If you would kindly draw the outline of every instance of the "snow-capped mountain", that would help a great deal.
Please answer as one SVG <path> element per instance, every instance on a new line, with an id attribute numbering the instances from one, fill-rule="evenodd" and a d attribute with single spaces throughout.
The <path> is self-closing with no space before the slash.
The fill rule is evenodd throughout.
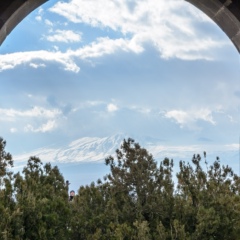
<path id="1" fill-rule="evenodd" d="M 113 136 L 100 138 L 98 137 L 87 137 L 81 138 L 71 142 L 67 145 L 56 148 L 50 147 L 42 148 L 26 153 L 14 156 L 14 160 L 17 162 L 25 162 L 31 156 L 35 156 L 39 157 L 42 161 L 47 162 L 69 163 L 74 162 L 89 162 L 102 161 L 110 155 L 114 154 L 115 150 L 120 147 L 121 143 L 126 136 L 122 134 L 118 134 Z"/>
<path id="2" fill-rule="evenodd" d="M 114 156 L 116 149 L 120 148 L 123 139 L 130 137 L 125 134 L 117 134 L 115 135 L 101 138 L 97 137 L 86 137 L 75 140 L 66 145 L 59 147 L 51 147 L 41 148 L 34 151 L 14 156 L 14 161 L 18 164 L 26 162 L 30 156 L 37 156 L 44 162 L 64 163 L 91 162 L 103 162 L 105 158 L 112 154 Z M 166 157 L 171 158 L 177 161 L 181 159 L 182 160 L 190 161 L 194 153 L 195 154 L 201 154 L 206 150 L 208 159 L 215 160 L 217 155 L 220 157 L 222 163 L 227 164 L 233 163 L 235 165 L 239 165 L 239 155 L 238 146 L 235 145 L 222 147 L 223 146 L 204 145 L 176 146 L 165 145 L 167 144 L 158 139 L 140 137 L 138 138 L 134 138 L 140 145 L 148 150 L 148 152 L 152 154 L 155 160 L 162 160 Z"/>

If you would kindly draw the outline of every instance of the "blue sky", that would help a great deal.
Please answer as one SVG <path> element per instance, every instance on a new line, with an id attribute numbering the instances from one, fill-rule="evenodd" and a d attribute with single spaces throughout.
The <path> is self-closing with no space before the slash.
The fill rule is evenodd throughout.
<path id="1" fill-rule="evenodd" d="M 8 150 L 16 155 L 54 144 L 61 144 L 83 137 L 102 137 L 122 132 L 132 136 L 138 135 L 159 138 L 166 146 L 213 145 L 222 150 L 227 146 L 237 149 L 239 140 L 240 110 L 240 82 L 239 54 L 231 42 L 220 28 L 207 17 L 188 3 L 180 0 L 109 0 L 89 1 L 79 0 L 59 1 L 51 0 L 27 16 L 12 32 L 0 48 L 0 134 L 7 142 Z"/>

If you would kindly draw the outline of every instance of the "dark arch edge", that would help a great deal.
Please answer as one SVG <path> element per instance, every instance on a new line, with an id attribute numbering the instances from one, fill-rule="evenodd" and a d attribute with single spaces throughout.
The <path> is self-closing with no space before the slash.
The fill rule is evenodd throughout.
<path id="1" fill-rule="evenodd" d="M 17 25 L 29 14 L 44 3 L 48 1 L 49 0 L 2 0 L 2 3 L 0 3 L 0 46 L 6 38 Z"/>
<path id="2" fill-rule="evenodd" d="M 240 54 L 240 1 L 238 0 L 184 0 L 190 3 L 199 9 L 207 15 L 223 30 L 233 43 L 237 49 Z"/>

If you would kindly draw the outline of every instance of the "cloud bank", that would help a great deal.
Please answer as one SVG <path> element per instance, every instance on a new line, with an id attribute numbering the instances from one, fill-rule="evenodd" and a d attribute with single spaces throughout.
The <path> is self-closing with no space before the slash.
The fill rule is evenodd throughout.
<path id="1" fill-rule="evenodd" d="M 211 35 L 209 31 L 203 32 L 197 29 L 196 24 L 213 24 L 209 19 L 183 0 L 166 0 L 162 1 L 152 0 L 139 1 L 135 0 L 102 0 L 96 1 L 72 0 L 68 2 L 57 2 L 54 6 L 49 9 L 50 13 L 62 16 L 68 23 L 63 29 L 55 28 L 54 20 L 48 19 L 43 23 L 42 18 L 44 17 L 43 10 L 39 11 L 39 16 L 36 21 L 43 24 L 49 25 L 50 29 L 48 33 L 44 33 L 42 39 L 53 44 L 60 43 L 57 47 L 57 51 L 45 50 L 12 53 L 0 55 L 0 71 L 9 70 L 24 64 L 34 68 L 41 66 L 45 67 L 48 63 L 53 62 L 59 64 L 67 71 L 78 73 L 80 70 L 78 60 L 93 60 L 108 55 L 113 55 L 120 51 L 140 54 L 146 49 L 146 45 L 152 45 L 158 51 L 159 55 L 162 59 L 170 59 L 175 58 L 183 60 L 214 60 L 214 49 L 218 49 L 227 44 L 225 41 L 219 41 L 218 36 Z M 98 37 L 90 42 L 85 42 L 83 46 L 65 50 L 60 45 L 64 43 L 80 43 L 87 32 L 81 32 L 74 30 L 77 24 L 83 24 L 90 28 L 86 31 L 96 31 L 93 29 L 101 29 L 105 36 Z"/>

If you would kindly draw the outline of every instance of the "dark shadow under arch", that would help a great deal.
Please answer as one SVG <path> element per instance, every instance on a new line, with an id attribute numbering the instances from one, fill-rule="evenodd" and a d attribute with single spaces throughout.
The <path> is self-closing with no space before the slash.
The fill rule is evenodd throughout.
<path id="1" fill-rule="evenodd" d="M 212 19 L 223 30 L 233 43 L 237 49 L 240 54 L 240 0 L 185 0 L 193 5 L 202 11 Z M 5 39 L 16 26 L 31 12 L 37 8 L 41 5 L 50 0 L 1 0 L 0 3 L 0 46 Z"/>

